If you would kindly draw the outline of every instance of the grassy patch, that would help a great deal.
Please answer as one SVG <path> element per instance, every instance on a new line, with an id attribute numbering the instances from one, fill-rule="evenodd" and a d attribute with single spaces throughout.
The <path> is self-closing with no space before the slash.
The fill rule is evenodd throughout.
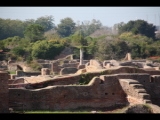
<path id="1" fill-rule="evenodd" d="M 25 111 L 24 114 L 103 114 L 114 113 L 112 114 L 124 113 L 124 112 L 128 106 L 120 106 L 122 107 L 108 108 L 89 108 L 81 107 L 76 109 L 70 110 L 52 111 L 44 111 L 46 110 L 42 111 L 43 110 L 35 111 Z"/>
<path id="2" fill-rule="evenodd" d="M 88 111 L 26 111 L 23 113 L 28 114 L 88 114 L 92 112 Z"/>
<path id="3" fill-rule="evenodd" d="M 11 74 L 16 74 L 16 71 L 8 71 L 10 75 Z"/>

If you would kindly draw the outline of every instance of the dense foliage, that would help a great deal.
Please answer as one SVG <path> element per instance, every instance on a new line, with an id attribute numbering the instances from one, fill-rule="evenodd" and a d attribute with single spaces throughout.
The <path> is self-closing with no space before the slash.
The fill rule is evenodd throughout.
<path id="1" fill-rule="evenodd" d="M 59 54 L 60 54 L 60 53 L 64 48 L 65 47 L 61 44 L 53 44 L 45 40 L 41 41 L 39 41 L 35 42 L 32 48 L 32 53 L 31 53 L 33 58 L 40 59 L 54 59 L 55 56 Z"/>
<path id="2" fill-rule="evenodd" d="M 17 36 L 22 37 L 24 37 L 24 31 L 27 29 L 25 28 L 32 24 L 37 24 L 43 27 L 44 28 L 44 32 L 46 32 L 47 31 L 55 28 L 53 16 L 49 15 L 51 16 L 44 16 L 40 17 L 35 20 L 33 19 L 28 19 L 24 21 L 18 20 L 4 19 L 0 18 L 0 40 L 7 39 L 5 38 Z"/>
<path id="3" fill-rule="evenodd" d="M 53 60 L 56 56 L 60 54 L 65 47 L 71 47 L 76 57 L 79 58 L 80 54 L 79 50 L 83 48 L 84 59 L 98 59 L 100 60 L 115 59 L 119 60 L 125 57 L 126 53 L 130 52 L 133 59 L 139 59 L 143 58 L 143 59 L 147 58 L 151 56 L 160 56 L 160 49 L 159 34 L 155 34 L 155 26 L 146 22 L 147 21 L 141 20 L 130 21 L 127 23 L 118 23 L 113 26 L 113 29 L 102 25 L 100 21 L 94 19 L 90 21 L 86 21 L 80 22 L 76 24 L 72 19 L 68 17 L 61 19 L 60 23 L 56 27 L 53 21 L 54 21 L 53 16 L 44 16 L 36 19 L 36 20 L 32 19 L 28 19 L 24 21 L 19 20 L 3 19 L 0 18 L 0 49 L 7 52 L 6 57 L 1 51 L 0 55 L 0 59 L 4 59 L 4 55 L 6 60 L 10 59 L 25 60 L 31 63 L 36 59 L 46 59 Z"/>
<path id="4" fill-rule="evenodd" d="M 120 34 L 124 32 L 131 32 L 135 34 L 139 34 L 147 36 L 147 37 L 155 39 L 155 33 L 156 27 L 152 24 L 150 24 L 143 20 L 138 20 L 132 21 L 132 20 L 128 22 L 128 23 L 121 26 L 119 26 L 119 32 Z"/>
<path id="5" fill-rule="evenodd" d="M 71 18 L 67 17 L 68 18 L 65 18 L 60 21 L 62 23 L 58 24 L 57 31 L 57 33 L 62 37 L 67 37 L 74 33 L 75 31 L 75 24 L 73 20 Z"/>
<path id="6" fill-rule="evenodd" d="M 31 41 L 32 42 L 37 42 L 35 41 L 40 40 L 45 39 L 43 37 L 44 33 L 44 29 L 41 25 L 37 24 L 32 24 L 30 25 L 25 29 L 24 34 L 25 38 Z"/>

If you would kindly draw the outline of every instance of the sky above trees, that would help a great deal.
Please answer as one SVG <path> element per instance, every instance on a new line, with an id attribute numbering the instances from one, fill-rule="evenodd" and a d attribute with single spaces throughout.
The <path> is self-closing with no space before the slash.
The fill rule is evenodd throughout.
<path id="1" fill-rule="evenodd" d="M 114 7 L 107 7 L 109 6 L 103 7 L 57 7 L 53 6 L 49 7 L 45 7 L 41 6 L 43 7 L 0 7 L 0 18 L 8 19 L 6 18 L 23 20 L 30 19 L 36 19 L 39 17 L 47 15 L 46 16 L 52 15 L 54 17 L 54 21 L 55 25 L 59 24 L 61 19 L 68 17 L 72 18 L 74 21 L 76 23 L 84 21 L 90 21 L 93 19 L 100 20 L 101 22 L 104 26 L 112 27 L 114 24 L 122 22 L 126 23 L 131 20 L 135 20 L 139 19 L 144 20 L 155 25 L 160 26 L 160 7 Z"/>

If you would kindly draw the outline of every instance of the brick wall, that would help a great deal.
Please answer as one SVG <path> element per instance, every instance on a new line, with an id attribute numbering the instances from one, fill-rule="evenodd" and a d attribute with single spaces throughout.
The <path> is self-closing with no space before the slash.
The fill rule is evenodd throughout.
<path id="1" fill-rule="evenodd" d="M 150 71 L 145 71 L 145 70 L 132 67 L 117 67 L 119 68 L 115 68 L 104 70 L 104 69 L 101 71 L 91 71 L 91 72 L 89 71 L 85 73 L 81 74 L 78 74 L 66 76 L 61 76 L 60 78 L 58 77 L 54 77 L 53 79 L 49 79 L 43 82 L 36 83 L 30 84 L 33 86 L 37 88 L 39 85 L 43 87 L 51 85 L 57 85 L 55 84 L 61 85 L 76 84 L 80 79 L 80 76 L 83 75 L 88 74 L 90 79 L 90 81 L 93 77 L 101 75 L 114 74 L 128 73 L 130 74 L 122 74 L 121 77 L 122 75 L 127 78 L 128 76 L 128 79 L 131 73 L 135 73 L 135 78 L 133 79 L 136 79 L 137 75 L 141 73 L 146 73 L 145 76 L 146 74 L 146 79 L 148 79 L 148 81 L 142 80 L 141 79 L 141 83 L 144 83 L 147 88 L 147 85 L 149 85 L 148 88 L 149 89 L 150 89 L 150 85 L 151 85 L 149 81 L 149 78 L 148 78 L 150 74 Z M 77 77 L 78 75 L 79 77 Z M 138 79 L 140 79 L 139 77 Z M 149 84 L 147 84 L 148 82 Z M 43 85 L 44 84 L 46 85 Z"/>
<path id="2" fill-rule="evenodd" d="M 7 72 L 0 71 L 0 113 L 8 113 L 9 112 L 8 99 L 8 82 L 9 76 Z"/>
<path id="3" fill-rule="evenodd" d="M 129 103 L 127 102 L 132 102 L 134 103 L 139 102 L 137 103 L 142 102 L 138 95 L 136 91 L 132 88 L 130 90 L 129 85 L 128 87 L 130 91 L 127 93 L 123 88 L 127 87 L 127 86 L 127 85 L 122 85 L 119 83 L 119 79 L 131 79 L 136 80 L 139 84 L 143 85 L 144 89 L 150 96 L 153 103 L 158 103 L 159 98 L 160 94 L 159 85 L 159 81 L 160 77 L 158 76 L 152 76 L 148 73 L 151 71 L 147 71 L 140 69 L 129 67 L 121 67 L 116 69 L 112 69 L 96 72 L 86 73 L 84 73 L 88 75 L 91 80 L 88 85 L 70 85 L 73 84 L 78 83 L 80 79 L 82 74 L 81 75 L 77 74 L 70 76 L 68 75 L 48 80 L 40 83 L 32 84 L 32 87 L 38 88 L 43 87 L 45 88 L 37 89 L 16 89 L 10 88 L 9 91 L 9 100 L 11 101 L 23 103 L 25 105 L 26 105 L 25 109 L 28 110 L 57 110 L 72 109 L 80 107 L 110 107 L 111 104 L 111 106 L 123 104 L 124 105 Z M 99 77 L 94 77 L 96 76 L 101 76 Z M 151 74 L 153 73 L 152 71 Z M 109 74 L 107 75 L 104 74 Z"/>
<path id="4" fill-rule="evenodd" d="M 62 110 L 75 109 L 80 107 L 97 108 L 113 107 L 121 105 L 126 105 L 127 103 L 125 95 L 119 83 L 117 77 L 113 76 L 111 81 L 113 81 L 111 83 L 107 82 L 109 81 L 103 78 L 105 77 L 94 77 L 88 85 L 65 85 L 49 86 L 45 88 L 32 90 L 22 89 L 9 89 L 9 97 L 10 101 L 24 104 L 24 110 Z"/>

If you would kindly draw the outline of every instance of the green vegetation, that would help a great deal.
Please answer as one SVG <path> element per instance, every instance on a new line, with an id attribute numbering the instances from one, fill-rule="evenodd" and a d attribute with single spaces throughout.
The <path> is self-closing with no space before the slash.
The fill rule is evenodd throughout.
<path id="1" fill-rule="evenodd" d="M 150 24 L 143 20 L 138 20 L 132 21 L 132 20 L 130 21 L 126 24 L 123 25 L 119 27 L 119 33 L 121 34 L 125 32 L 131 32 L 136 35 L 139 34 L 143 35 L 147 37 L 155 39 L 155 33 L 156 27 L 152 25 L 154 24 Z"/>
<path id="2" fill-rule="evenodd" d="M 101 61 L 109 59 L 113 59 L 120 60 L 125 57 L 126 53 L 130 52 L 133 59 L 147 59 L 151 57 L 160 55 L 160 42 L 157 36 L 155 39 L 155 26 L 146 22 L 147 21 L 141 20 L 130 21 L 127 23 L 122 22 L 114 25 L 112 30 L 108 27 L 103 26 L 99 20 L 84 21 L 81 23 L 75 23 L 72 19 L 68 17 L 61 19 L 60 23 L 55 27 L 53 16 L 43 16 L 36 19 L 36 20 L 32 19 L 28 19 L 24 21 L 18 20 L 4 19 L 0 18 L 0 33 L 1 31 L 0 40 L 0 49 L 4 51 L 4 53 L 0 52 L 0 59 L 3 60 L 3 59 L 7 60 L 11 59 L 22 61 L 27 61 L 28 64 L 37 59 L 45 59 L 52 60 L 62 52 L 65 47 L 70 47 L 74 53 L 74 57 L 81 60 L 86 59 L 98 59 Z"/>
<path id="3" fill-rule="evenodd" d="M 29 40 L 31 42 L 36 42 L 36 41 L 44 39 L 43 37 L 44 31 L 44 29 L 41 25 L 37 24 L 32 24 L 26 27 L 28 28 L 25 29 L 24 34 L 25 38 Z"/>
<path id="4" fill-rule="evenodd" d="M 42 67 L 42 65 L 40 65 L 37 61 L 33 60 L 29 62 L 28 63 L 29 68 L 30 67 L 35 71 L 41 71 Z"/>
<path id="5" fill-rule="evenodd" d="M 8 71 L 10 75 L 11 74 L 16 74 L 16 71 Z"/>
<path id="6" fill-rule="evenodd" d="M 62 19 L 60 22 L 60 24 L 58 24 L 57 29 L 57 33 L 62 37 L 67 37 L 71 35 L 75 32 L 75 24 L 73 20 L 70 18 L 69 17 Z"/>
<path id="7" fill-rule="evenodd" d="M 90 77 L 92 76 L 88 73 L 84 74 L 81 74 L 80 81 L 79 79 L 79 84 L 82 85 L 88 84 L 93 77 Z"/>
<path id="8" fill-rule="evenodd" d="M 54 59 L 55 56 L 60 54 L 60 53 L 64 48 L 65 47 L 61 44 L 52 44 L 52 42 L 49 42 L 45 40 L 41 41 L 38 41 L 33 44 L 32 50 L 31 54 L 32 58 L 39 59 Z"/>
<path id="9" fill-rule="evenodd" d="M 109 113 L 114 114 L 122 114 L 139 113 L 146 113 L 153 114 L 153 110 L 151 106 L 147 104 L 134 104 L 134 105 L 118 106 L 114 106 L 106 108 L 104 107 L 105 108 L 100 108 L 84 107 L 80 107 L 75 109 L 67 110 L 39 110 L 23 111 L 13 111 L 13 113 L 18 113 L 22 114 L 20 113 L 27 114 L 111 114 Z"/>
<path id="10" fill-rule="evenodd" d="M 150 106 L 146 104 L 135 104 L 137 105 L 133 105 L 129 107 L 128 108 L 125 112 L 126 113 L 153 113 L 153 112 Z"/>
<path id="11" fill-rule="evenodd" d="M 92 112 L 88 111 L 26 111 L 23 113 L 28 114 L 89 114 Z"/>

